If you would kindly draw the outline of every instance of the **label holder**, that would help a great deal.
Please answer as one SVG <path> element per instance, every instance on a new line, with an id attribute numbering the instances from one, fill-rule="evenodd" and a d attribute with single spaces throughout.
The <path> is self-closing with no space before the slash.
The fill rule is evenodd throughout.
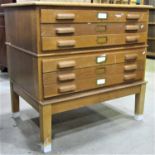
<path id="1" fill-rule="evenodd" d="M 96 82 L 97 85 L 104 85 L 106 83 L 106 79 L 97 79 Z"/>
<path id="2" fill-rule="evenodd" d="M 96 63 L 99 63 L 97 64 L 101 63 L 105 63 L 107 61 L 107 57 L 106 54 L 104 54 L 102 55 L 97 57 L 96 59 Z"/>
<path id="3" fill-rule="evenodd" d="M 97 19 L 104 20 L 106 20 L 108 18 L 108 14 L 105 12 L 101 12 L 97 13 Z"/>

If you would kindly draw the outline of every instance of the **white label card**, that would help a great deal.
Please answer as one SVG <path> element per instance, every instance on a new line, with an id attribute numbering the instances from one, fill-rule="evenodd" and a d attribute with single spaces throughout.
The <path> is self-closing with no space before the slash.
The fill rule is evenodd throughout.
<path id="1" fill-rule="evenodd" d="M 98 79 L 97 81 L 97 85 L 102 85 L 106 83 L 106 80 L 104 79 Z"/>
<path id="2" fill-rule="evenodd" d="M 97 63 L 102 63 L 106 61 L 106 55 L 102 55 L 102 56 L 97 57 Z"/>
<path id="3" fill-rule="evenodd" d="M 107 19 L 107 13 L 98 13 L 97 16 L 98 19 Z"/>

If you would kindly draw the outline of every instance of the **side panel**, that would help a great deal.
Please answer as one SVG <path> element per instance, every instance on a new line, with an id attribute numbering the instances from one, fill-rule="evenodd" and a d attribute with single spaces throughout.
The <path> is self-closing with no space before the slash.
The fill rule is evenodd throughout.
<path id="1" fill-rule="evenodd" d="M 6 9 L 5 12 L 6 31 L 6 33 L 7 39 L 6 37 L 7 42 L 11 43 L 11 45 L 15 46 L 24 50 L 28 50 L 30 52 L 36 52 L 40 49 L 37 48 L 37 27 L 37 23 L 38 17 L 37 19 L 38 13 L 37 15 L 37 10 L 34 8 L 28 7 L 30 8 L 25 7 L 27 8 L 21 8 L 15 9 L 17 8 Z"/>
<path id="2" fill-rule="evenodd" d="M 28 94 L 35 98 L 39 98 L 38 90 L 38 81 L 37 77 L 38 77 L 37 73 L 38 69 L 37 58 L 32 57 L 32 56 L 22 52 L 18 50 L 8 46 L 7 49 L 8 61 L 9 75 L 11 80 L 19 86 L 23 88 Z"/>

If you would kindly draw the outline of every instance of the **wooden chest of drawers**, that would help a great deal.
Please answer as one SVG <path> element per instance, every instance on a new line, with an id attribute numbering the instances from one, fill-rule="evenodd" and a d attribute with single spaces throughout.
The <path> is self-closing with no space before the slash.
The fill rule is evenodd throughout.
<path id="1" fill-rule="evenodd" d="M 0 69 L 3 71 L 6 69 L 7 65 L 6 53 L 5 38 L 5 28 L 4 17 L 4 13 L 2 8 L 0 6 Z M 0 0 L 0 5 L 6 3 L 16 2 L 14 1 L 16 0 Z"/>
<path id="2" fill-rule="evenodd" d="M 48 3 L 36 2 L 34 3 L 27 3 L 4 5 L 5 9 L 5 13 L 8 56 L 9 72 L 11 81 L 12 103 L 12 109 L 13 113 L 19 112 L 19 96 L 23 97 L 30 104 L 40 113 L 40 128 L 43 151 L 47 152 L 51 150 L 51 118 L 53 114 L 77 108 L 128 95 L 135 94 L 135 113 L 137 119 L 141 119 L 143 114 L 144 105 L 145 87 L 146 83 L 144 79 L 145 69 L 145 60 L 147 43 L 148 11 L 149 7 L 144 6 L 112 5 L 90 4 L 76 4 Z"/>

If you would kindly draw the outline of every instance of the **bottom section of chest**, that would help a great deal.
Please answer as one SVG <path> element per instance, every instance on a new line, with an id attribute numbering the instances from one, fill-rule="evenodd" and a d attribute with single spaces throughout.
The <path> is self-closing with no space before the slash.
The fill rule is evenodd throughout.
<path id="1" fill-rule="evenodd" d="M 42 88 L 43 98 L 48 98 L 61 95 L 70 94 L 78 92 L 86 91 L 103 88 L 116 86 L 117 85 L 133 83 L 144 79 L 145 65 L 145 48 L 140 48 L 140 49 L 116 51 L 104 52 L 104 50 L 96 53 L 82 54 L 59 58 L 50 58 L 42 59 L 41 65 L 42 71 L 41 78 L 42 76 Z"/>

